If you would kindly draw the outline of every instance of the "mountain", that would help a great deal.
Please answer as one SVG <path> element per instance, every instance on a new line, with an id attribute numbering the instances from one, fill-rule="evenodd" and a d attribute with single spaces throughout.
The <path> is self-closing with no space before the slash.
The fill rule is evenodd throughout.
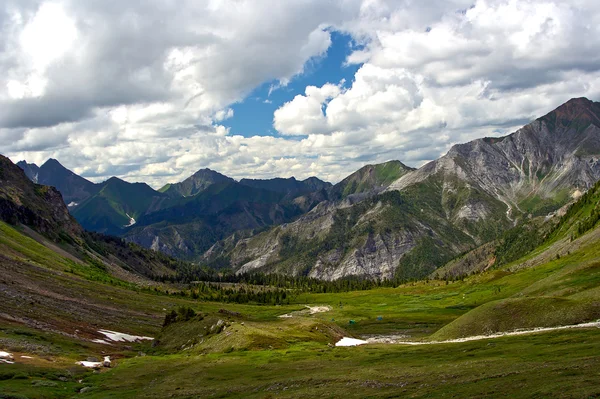
<path id="1" fill-rule="evenodd" d="M 16 164 L 25 171 L 26 175 L 35 183 L 56 187 L 62 195 L 65 202 L 72 208 L 82 201 L 94 194 L 99 190 L 99 186 L 91 182 L 67 169 L 54 159 L 49 159 L 40 167 L 34 164 L 29 164 L 25 161 L 21 161 Z"/>
<path id="2" fill-rule="evenodd" d="M 0 157 L 0 199 L 3 218 L 14 224 L 0 223 L 0 322 L 2 329 L 2 397 L 168 397 L 245 396 L 265 397 L 276 391 L 280 397 L 303 397 L 309 392 L 329 397 L 397 396 L 400 390 L 408 396 L 484 397 L 492 392 L 511 397 L 551 397 L 574 390 L 577 397 L 593 397 L 598 391 L 596 354 L 600 348 L 597 331 L 600 308 L 599 272 L 600 256 L 600 183 L 588 191 L 572 206 L 542 225 L 552 227 L 541 243 L 514 261 L 472 276 L 382 287 L 356 279 L 331 283 L 278 276 L 239 276 L 239 284 L 212 283 L 182 284 L 177 262 L 119 239 L 72 231 L 74 240 L 48 241 L 40 223 L 22 224 L 29 221 L 45 220 L 58 230 L 74 223 L 52 215 L 54 207 L 69 218 L 64 203 L 42 193 L 58 191 L 34 184 L 6 158 Z M 394 190 L 354 202 L 348 198 L 341 201 L 350 209 L 364 203 L 364 210 L 391 205 L 400 193 Z M 119 363 L 109 371 L 91 372 L 75 362 L 101 360 L 107 355 Z M 350 336 L 366 340 L 376 336 L 376 344 L 361 348 L 336 348 Z M 375 363 L 379 368 L 355 367 Z M 393 344 L 399 340 L 418 345 Z M 164 283 L 172 278 L 179 284 Z M 352 353 L 352 363 L 344 355 Z"/>
<path id="3" fill-rule="evenodd" d="M 126 238 L 143 246 L 159 250 L 167 254 L 186 259 L 194 259 L 198 257 L 218 241 L 232 234 L 245 234 L 250 231 L 260 230 L 266 227 L 287 222 L 305 212 L 305 207 L 310 207 L 319 201 L 305 196 L 289 199 L 287 192 L 275 191 L 247 186 L 234 181 L 211 184 L 203 191 L 189 197 L 174 199 L 164 203 L 162 209 L 147 214 L 140 218 L 135 226 L 125 233 Z"/>
<path id="4" fill-rule="evenodd" d="M 584 192 L 600 178 L 600 104 L 579 97 L 570 101 L 512 134 L 504 137 L 479 139 L 452 147 L 446 155 L 414 171 L 396 164 L 395 171 L 401 175 L 382 192 L 381 188 L 372 189 L 385 181 L 377 171 L 392 169 L 389 165 L 365 167 L 332 189 L 336 194 L 293 222 L 276 227 L 251 237 L 238 240 L 226 240 L 204 255 L 206 260 L 225 259 L 229 266 L 241 272 L 255 271 L 303 274 L 318 278 L 333 279 L 356 275 L 372 278 L 391 278 L 410 279 L 424 277 L 455 256 L 501 236 L 504 231 L 537 215 L 545 215 L 556 210 Z M 350 195 L 357 192 L 364 195 Z"/>
<path id="5" fill-rule="evenodd" d="M 31 227 L 55 240 L 63 239 L 71 240 L 82 232 L 81 228 L 69 213 L 60 193 L 53 187 L 35 184 L 29 180 L 23 170 L 14 164 L 7 158 L 0 154 L 0 219 L 10 224 L 22 224 Z"/>
<path id="6" fill-rule="evenodd" d="M 351 195 L 365 193 L 371 193 L 381 191 L 386 188 L 392 183 L 407 173 L 415 169 L 406 166 L 399 161 L 390 161 L 385 163 L 374 165 L 367 165 L 347 177 L 330 189 L 332 199 L 340 199 L 345 198 Z"/>
<path id="7" fill-rule="evenodd" d="M 156 191 L 144 183 L 131 183 L 113 177 L 100 185 L 100 190 L 94 195 L 88 198 L 71 211 L 75 217 L 85 229 L 107 234 L 118 235 L 124 232 L 126 228 L 135 224 L 137 219 L 148 213 L 158 209 L 168 199 L 167 195 Z"/>
<path id="8" fill-rule="evenodd" d="M 35 253 L 38 262 L 53 262 L 57 257 L 68 257 L 66 264 L 73 268 L 82 268 L 81 273 L 86 275 L 101 272 L 107 276 L 112 273 L 119 278 L 139 282 L 148 278 L 173 275 L 178 262 L 163 255 L 147 250 L 118 238 L 105 236 L 101 234 L 86 232 L 71 214 L 56 188 L 33 183 L 21 168 L 12 163 L 8 158 L 0 155 L 0 233 L 3 238 L 0 242 L 5 245 L 15 238 L 18 244 L 17 251 L 26 251 L 23 260 Z M 5 237 L 7 230 L 1 225 L 3 221 L 17 230 Z M 45 253 L 40 255 L 36 251 Z"/>
<path id="9" fill-rule="evenodd" d="M 252 231 L 289 221 L 310 209 L 327 197 L 326 191 L 331 185 L 313 177 L 300 182 L 293 178 L 287 179 L 256 180 L 248 179 L 239 182 L 209 169 L 202 169 L 182 182 L 167 185 L 157 192 L 144 183 L 129 183 L 114 177 L 100 184 L 93 184 L 61 166 L 56 160 L 50 159 L 41 168 L 23 161 L 18 164 L 29 174 L 30 179 L 52 184 L 66 193 L 71 212 L 86 230 L 125 237 L 131 241 L 173 255 L 188 259 L 195 259 L 217 241 L 233 233 L 248 234 Z"/>
<path id="10" fill-rule="evenodd" d="M 34 163 L 28 163 L 24 160 L 17 162 L 17 164 L 16 165 L 20 167 L 25 173 L 27 177 L 35 183 L 38 183 L 39 167 Z"/>
<path id="11" fill-rule="evenodd" d="M 233 182 L 234 180 L 210 169 L 201 169 L 182 182 L 173 184 L 168 184 L 161 188 L 159 191 L 171 197 L 187 197 L 195 195 L 209 187 L 211 185 L 219 183 Z"/>
<path id="12" fill-rule="evenodd" d="M 323 181 L 315 177 L 311 177 L 302 181 L 298 181 L 293 177 L 288 178 L 260 179 L 242 179 L 238 182 L 245 186 L 282 193 L 293 197 L 308 193 L 327 189 L 331 187 L 331 184 Z"/>
<path id="13" fill-rule="evenodd" d="M 570 101 L 512 134 L 504 137 L 481 139 L 455 146 L 443 157 L 426 165 L 413 173 L 404 176 L 392 184 L 390 189 L 401 191 L 416 184 L 444 184 L 444 195 L 450 199 L 460 197 L 451 193 L 467 185 L 474 187 L 505 204 L 509 218 L 530 214 L 545 214 L 560 207 L 578 190 L 585 190 L 594 184 L 600 176 L 600 163 L 598 159 L 600 152 L 600 104 L 584 98 L 577 98 Z M 478 207 L 467 204 L 458 210 L 476 219 L 491 214 L 480 201 Z"/>

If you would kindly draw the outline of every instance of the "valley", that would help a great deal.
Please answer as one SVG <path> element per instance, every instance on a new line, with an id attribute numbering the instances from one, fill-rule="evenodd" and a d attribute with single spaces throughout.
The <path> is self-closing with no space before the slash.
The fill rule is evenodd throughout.
<path id="1" fill-rule="evenodd" d="M 600 399 L 600 0 L 333 0 L 83 1 L 61 0 L 0 1 L 0 399 L 393 399 Z"/>
<path id="2" fill-rule="evenodd" d="M 8 398 L 319 397 L 593 397 L 600 394 L 597 383 L 600 318 L 600 194 L 594 145 L 599 130 L 594 119 L 597 104 L 577 99 L 501 141 L 504 147 L 482 140 L 454 148 L 445 156 L 416 170 L 397 162 L 367 166 L 334 186 L 314 179 L 287 179 L 234 181 L 208 170 L 158 191 L 144 184 L 111 179 L 71 208 L 57 189 L 34 183 L 43 177 L 43 167 L 22 170 L 5 157 L 0 157 L 0 356 L 0 397 Z M 540 160 L 529 159 L 529 173 L 501 161 L 487 165 L 488 160 L 510 155 L 513 145 L 554 134 L 568 141 L 568 149 Z M 86 223 L 120 229 L 121 238 L 85 230 Z M 190 264 L 188 256 L 170 257 L 192 252 L 203 255 Z M 563 136 L 575 134 L 583 138 L 574 144 Z M 518 154 L 536 153 L 524 144 Z M 362 343 L 357 346 L 336 346 L 339 342 Z M 189 236 L 194 236 L 195 251 L 191 251 Z M 82 182 L 66 172 L 70 182 Z"/>

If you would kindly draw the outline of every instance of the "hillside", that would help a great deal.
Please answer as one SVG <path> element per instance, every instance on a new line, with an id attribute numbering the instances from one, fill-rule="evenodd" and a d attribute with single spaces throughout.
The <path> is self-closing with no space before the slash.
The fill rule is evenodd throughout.
<path id="1" fill-rule="evenodd" d="M 256 270 L 308 275 L 328 279 L 357 275 L 373 278 L 390 278 L 411 279 L 425 276 L 457 255 L 497 238 L 509 229 L 531 217 L 548 214 L 558 209 L 591 187 L 600 177 L 600 127 L 600 104 L 581 98 L 572 100 L 509 136 L 478 140 L 454 146 L 446 155 L 414 171 L 395 163 L 365 168 L 346 179 L 335 188 L 341 198 L 348 192 L 363 192 L 367 194 L 321 203 L 310 212 L 292 223 L 280 226 L 236 243 L 230 239 L 205 255 L 208 260 L 224 257 L 235 270 L 244 271 Z M 362 189 L 361 182 L 371 182 L 364 187 L 372 187 L 379 179 L 365 176 L 393 176 L 383 172 L 392 169 L 400 176 L 381 193 L 376 189 Z"/>
<path id="2" fill-rule="evenodd" d="M 548 221 L 551 230 L 539 245 L 519 259 L 455 281 L 432 280 L 360 291 L 343 292 L 344 282 L 330 284 L 305 281 L 303 289 L 286 289 L 286 304 L 214 302 L 226 290 L 263 293 L 271 291 L 276 287 L 232 284 L 211 292 L 210 285 L 165 286 L 145 277 L 153 274 L 139 267 L 163 262 L 150 252 L 115 239 L 84 235 L 85 244 L 49 242 L 31 225 L 0 223 L 0 349 L 14 356 L 11 364 L 2 364 L 0 395 L 36 397 L 127 397 L 204 396 L 263 397 L 275 391 L 283 398 L 335 392 L 347 397 L 410 395 L 476 397 L 493 391 L 517 397 L 548 396 L 574 383 L 577 396 L 592 397 L 598 388 L 590 377 L 597 369 L 597 328 L 583 325 L 546 332 L 523 332 L 501 338 L 476 337 L 472 335 L 500 333 L 525 328 L 556 327 L 595 321 L 600 317 L 599 275 L 600 247 L 600 183 L 554 221 Z M 45 197 L 37 197 L 25 175 L 5 158 L 0 170 L 3 190 L 26 205 L 36 203 L 40 212 L 49 209 Z M 93 373 L 74 363 L 108 355 L 113 359 L 112 368 Z M 101 329 L 154 338 L 153 340 L 132 342 L 107 340 Z M 343 335 L 372 342 L 357 348 L 334 347 Z M 137 266 L 130 259 L 135 250 L 141 255 Z M 206 289 L 213 299 L 196 300 Z M 281 279 L 283 287 L 292 282 Z M 461 337 L 478 340 L 462 342 Z"/>
<path id="3" fill-rule="evenodd" d="M 494 268 L 497 274 L 511 274 L 521 270 L 523 274 L 538 274 L 541 278 L 530 280 L 530 284 L 522 289 L 518 295 L 509 295 L 477 307 L 436 332 L 430 339 L 447 339 L 519 329 L 573 324 L 600 319 L 600 292 L 597 287 L 600 280 L 600 271 L 598 267 L 600 235 L 600 181 L 565 212 L 562 217 L 547 221 L 543 227 L 539 244 L 515 261 Z M 507 249 L 501 245 L 496 249 L 497 253 Z M 497 282 L 502 287 L 502 279 Z M 529 280 L 523 279 L 522 284 Z"/>
<path id="4" fill-rule="evenodd" d="M 167 196 L 154 190 L 145 183 L 130 183 L 114 177 L 101 184 L 101 189 L 94 195 L 90 197 L 73 209 L 72 213 L 85 229 L 102 233 L 114 235 L 122 234 L 128 227 L 134 225 L 139 218 L 155 209 L 159 209 L 162 203 L 167 200 Z"/>
<path id="5" fill-rule="evenodd" d="M 332 186 L 330 183 L 326 183 L 315 177 L 308 178 L 302 181 L 298 181 L 293 177 L 289 178 L 259 179 L 242 179 L 238 182 L 242 185 L 286 194 L 288 197 L 293 198 L 304 194 L 327 189 Z"/>
<path id="6" fill-rule="evenodd" d="M 155 252 L 147 250 L 118 238 L 94 233 L 86 232 L 69 212 L 60 194 L 55 188 L 36 184 L 30 181 L 21 169 L 15 165 L 7 158 L 0 156 L 0 197 L 1 207 L 0 220 L 6 223 L 3 227 L 3 233 L 18 243 L 22 240 L 48 253 L 55 251 L 81 266 L 89 264 L 108 275 L 113 273 L 120 278 L 132 279 L 161 277 L 175 274 L 175 270 L 180 262 Z"/>
<path id="7" fill-rule="evenodd" d="M 235 180 L 209 169 L 201 169 L 182 182 L 172 184 L 168 184 L 161 188 L 159 191 L 171 197 L 189 197 L 197 194 L 214 184 L 232 182 Z"/>
<path id="8" fill-rule="evenodd" d="M 32 183 L 26 176 L 22 169 L 13 164 L 8 158 L 0 155 L 0 220 L 14 225 L 19 224 L 30 226 L 54 240 L 72 240 L 78 237 L 83 231 L 69 212 L 62 199 L 61 195 L 55 188 Z"/>
<path id="9" fill-rule="evenodd" d="M 93 183 L 67 169 L 54 159 L 48 159 L 41 167 L 22 161 L 18 162 L 17 166 L 24 170 L 27 176 L 35 183 L 55 187 L 62 195 L 65 202 L 70 208 L 76 206 L 82 201 L 96 193 L 101 187 Z"/>
<path id="10" fill-rule="evenodd" d="M 332 187 L 330 191 L 330 195 L 332 199 L 342 199 L 354 194 L 369 193 L 375 193 L 386 188 L 392 183 L 407 173 L 415 169 L 406 166 L 399 161 L 390 161 L 385 163 L 374 165 L 367 165 L 347 177 Z"/>
<path id="11" fill-rule="evenodd" d="M 287 192 L 274 191 L 246 186 L 236 182 L 215 183 L 193 196 L 172 200 L 160 210 L 147 214 L 138 220 L 137 224 L 126 232 L 125 237 L 129 240 L 150 248 L 184 259 L 196 259 L 216 242 L 234 233 L 241 234 L 247 231 L 258 230 L 273 225 L 284 223 L 303 213 L 303 206 L 311 206 L 311 202 L 287 200 L 289 196 Z"/>

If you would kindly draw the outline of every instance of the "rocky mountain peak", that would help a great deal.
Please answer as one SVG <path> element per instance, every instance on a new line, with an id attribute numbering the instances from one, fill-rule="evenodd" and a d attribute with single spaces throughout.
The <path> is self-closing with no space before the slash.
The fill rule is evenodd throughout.
<path id="1" fill-rule="evenodd" d="M 559 126 L 567 126 L 571 125 L 575 122 L 585 122 L 600 126 L 600 102 L 594 102 L 584 97 L 580 98 L 573 98 L 541 118 L 539 120 L 549 121 Z"/>

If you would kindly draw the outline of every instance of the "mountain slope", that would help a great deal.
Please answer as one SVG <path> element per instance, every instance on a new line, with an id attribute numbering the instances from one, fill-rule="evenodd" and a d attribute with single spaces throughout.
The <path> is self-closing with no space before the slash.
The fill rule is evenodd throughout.
<path id="1" fill-rule="evenodd" d="M 178 263 L 174 260 L 126 242 L 122 239 L 85 232 L 68 210 L 60 194 L 54 187 L 39 185 L 30 181 L 23 171 L 7 158 L 0 155 L 0 221 L 8 223 L 0 229 L 3 236 L 7 236 L 15 244 L 18 251 L 27 250 L 32 246 L 49 253 L 54 252 L 60 257 L 66 257 L 79 266 L 92 265 L 97 268 L 96 272 L 115 273 L 121 278 L 126 277 L 135 280 L 145 277 L 153 277 L 174 274 L 174 270 Z M 38 256 L 38 260 L 49 259 L 55 255 Z M 35 244 L 23 245 L 20 241 L 35 242 Z M 91 270 L 81 269 L 86 273 Z"/>
<path id="2" fill-rule="evenodd" d="M 297 180 L 293 177 L 289 178 L 259 179 L 241 179 L 239 183 L 246 186 L 283 193 L 291 197 L 295 197 L 299 195 L 322 190 L 327 189 L 332 186 L 330 183 L 324 182 L 317 178 L 313 177 L 300 181 Z"/>
<path id="3" fill-rule="evenodd" d="M 7 158 L 0 154 L 0 219 L 13 225 L 20 224 L 30 226 L 55 240 L 62 239 L 72 240 L 82 232 L 81 228 L 70 214 L 59 192 L 53 187 L 35 184 L 28 179 L 23 170 L 18 167 Z"/>
<path id="4" fill-rule="evenodd" d="M 226 258 L 233 269 L 243 271 L 257 270 L 305 274 L 315 277 L 333 279 L 351 275 L 406 279 L 423 277 L 458 254 L 494 239 L 516 224 L 525 220 L 530 215 L 544 215 L 557 209 L 593 185 L 600 177 L 600 105 L 586 99 L 573 99 L 559 108 L 506 137 L 475 140 L 469 143 L 454 146 L 446 155 L 414 171 L 407 170 L 381 194 L 376 194 L 378 190 L 367 190 L 364 196 L 349 195 L 345 199 L 321 204 L 294 222 L 237 242 L 231 241 L 206 254 L 206 260 Z M 360 191 L 361 177 L 370 174 L 362 172 L 348 178 L 336 190 L 343 199 L 346 187 L 357 187 L 353 191 Z"/>
<path id="5" fill-rule="evenodd" d="M 173 184 L 168 184 L 161 188 L 159 191 L 171 197 L 187 197 L 195 195 L 209 187 L 211 185 L 219 183 L 233 182 L 234 180 L 210 169 L 202 169 L 182 182 Z"/>
<path id="6" fill-rule="evenodd" d="M 39 166 L 38 166 L 34 163 L 28 163 L 24 160 L 20 160 L 16 165 L 20 167 L 25 173 L 27 177 L 35 183 L 38 183 Z"/>
<path id="7" fill-rule="evenodd" d="M 600 255 L 600 181 L 580 199 L 565 210 L 562 216 L 548 220 L 540 227 L 543 234 L 539 244 L 514 261 L 504 265 L 492 265 L 497 275 L 509 275 L 516 272 L 534 274 L 538 268 L 539 277 L 531 281 L 531 285 L 524 284 L 528 280 L 523 278 L 524 287 L 515 295 L 511 295 L 479 306 L 445 326 L 433 335 L 431 339 L 445 339 L 514 330 L 520 328 L 548 327 L 573 324 L 597 320 L 600 316 L 600 292 L 598 288 L 600 274 L 598 259 Z M 443 273 L 451 273 L 453 264 L 448 267 Z"/>
<path id="8" fill-rule="evenodd" d="M 96 194 L 82 202 L 73 210 L 73 214 L 85 229 L 108 234 L 119 235 L 128 227 L 135 224 L 137 219 L 147 213 L 160 208 L 161 204 L 167 200 L 167 195 L 157 192 L 145 183 L 129 183 L 114 177 L 101 184 L 101 188 Z"/>
<path id="9" fill-rule="evenodd" d="M 446 155 L 416 171 L 402 177 L 392 184 L 389 189 L 400 190 L 436 177 L 443 182 L 452 179 L 479 189 L 505 203 L 510 219 L 531 213 L 540 215 L 551 212 L 563 205 L 574 195 L 591 187 L 600 177 L 600 104 L 579 97 L 570 101 L 512 134 L 504 137 L 475 140 L 469 143 L 454 146 Z"/>
<path id="10" fill-rule="evenodd" d="M 402 176 L 415 169 L 406 166 L 399 161 L 390 161 L 385 163 L 374 165 L 366 165 L 341 181 L 331 188 L 330 193 L 332 199 L 342 199 L 354 194 L 369 193 L 380 191 L 387 187 Z"/>
<path id="11" fill-rule="evenodd" d="M 99 190 L 100 186 L 93 183 L 67 169 L 54 159 L 49 159 L 40 167 L 34 164 L 29 164 L 25 161 L 21 161 L 16 164 L 25 171 L 26 175 L 35 183 L 56 187 L 61 194 L 65 202 L 70 207 L 76 206 L 80 202 L 93 195 Z"/>
<path id="12" fill-rule="evenodd" d="M 310 200 L 296 202 L 287 199 L 286 193 L 250 187 L 234 182 L 229 182 L 212 184 L 202 191 L 193 196 L 172 200 L 161 209 L 143 216 L 136 225 L 127 232 L 125 237 L 129 240 L 165 253 L 185 259 L 195 259 L 217 241 L 237 232 L 261 229 L 267 226 L 286 222 L 304 212 L 303 206 L 311 206 Z"/>

